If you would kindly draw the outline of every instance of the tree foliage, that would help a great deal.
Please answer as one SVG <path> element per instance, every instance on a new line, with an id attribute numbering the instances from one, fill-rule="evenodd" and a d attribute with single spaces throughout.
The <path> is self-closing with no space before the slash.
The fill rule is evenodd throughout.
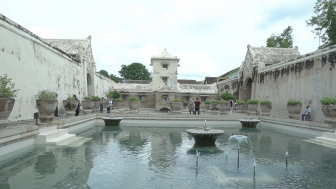
<path id="1" fill-rule="evenodd" d="M 106 93 L 106 97 L 110 99 L 115 99 L 120 98 L 121 95 L 120 92 L 119 92 L 115 90 L 113 91 L 109 91 Z"/>
<path id="2" fill-rule="evenodd" d="M 237 98 L 232 94 L 227 92 L 221 94 L 221 98 L 227 101 L 230 100 Z"/>
<path id="3" fill-rule="evenodd" d="M 120 76 L 128 80 L 151 80 L 151 73 L 146 69 L 145 65 L 144 65 L 140 63 L 133 63 L 129 65 L 121 65 L 121 69 L 119 72 Z"/>
<path id="4" fill-rule="evenodd" d="M 311 19 L 307 20 L 307 26 L 311 26 L 315 28 L 311 31 L 317 36 L 320 37 L 321 40 L 323 44 L 318 48 L 323 48 L 334 45 L 336 44 L 336 9 L 335 11 L 336 5 L 336 1 L 334 0 L 317 0 L 314 7 L 314 12 L 317 16 L 312 16 Z"/>
<path id="5" fill-rule="evenodd" d="M 15 84 L 16 83 L 12 82 L 12 78 L 9 78 L 6 73 L 3 77 L 1 75 L 0 78 L 0 98 L 14 98 L 16 97 L 19 90 L 15 90 Z"/>
<path id="6" fill-rule="evenodd" d="M 98 72 L 108 78 L 110 78 L 109 73 L 105 70 L 101 70 Z"/>
<path id="7" fill-rule="evenodd" d="M 267 38 L 266 47 L 286 48 L 293 48 L 293 37 L 292 35 L 293 27 L 289 26 L 287 28 L 283 30 L 283 33 L 276 35 L 272 34 L 271 37 Z"/>
<path id="8" fill-rule="evenodd" d="M 117 83 L 122 83 L 122 78 L 115 76 L 117 75 L 111 74 L 111 80 L 112 80 Z"/>

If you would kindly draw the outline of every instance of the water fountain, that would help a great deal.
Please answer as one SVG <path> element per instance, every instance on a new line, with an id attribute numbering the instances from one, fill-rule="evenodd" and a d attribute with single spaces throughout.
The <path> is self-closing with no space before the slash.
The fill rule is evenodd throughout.
<path id="1" fill-rule="evenodd" d="M 240 153 L 240 149 L 241 145 L 246 145 L 250 144 L 250 150 L 251 148 L 250 155 L 251 156 L 252 156 L 253 148 L 251 141 L 247 136 L 241 135 L 233 135 L 229 137 L 229 144 L 232 143 L 237 143 L 237 149 L 238 153 L 237 158 L 237 166 L 239 170 L 239 163 Z"/>
<path id="2" fill-rule="evenodd" d="M 205 126 L 202 128 L 191 129 L 187 130 L 187 133 L 193 137 L 195 141 L 195 143 L 194 147 L 215 147 L 215 142 L 218 137 L 219 136 L 225 133 L 223 132 L 225 131 L 217 129 L 209 128 L 206 125 L 206 119 L 205 121 Z"/>
<path id="3" fill-rule="evenodd" d="M 106 126 L 119 126 L 120 123 L 122 119 L 121 117 L 115 117 L 111 116 L 109 117 L 102 117 L 103 121 L 104 119 L 105 125 Z"/>
<path id="4" fill-rule="evenodd" d="M 261 120 L 255 119 L 239 119 L 239 120 L 241 123 L 243 128 L 256 128 L 256 127 Z"/>

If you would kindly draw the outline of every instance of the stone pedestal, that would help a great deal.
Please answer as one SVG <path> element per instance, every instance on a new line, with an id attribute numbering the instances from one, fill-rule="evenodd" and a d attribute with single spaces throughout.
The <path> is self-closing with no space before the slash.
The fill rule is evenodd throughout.
<path id="1" fill-rule="evenodd" d="M 73 111 L 69 112 L 71 111 L 67 111 L 66 114 L 66 118 L 75 117 L 75 114 L 77 114 Z"/>
<path id="2" fill-rule="evenodd" d="M 194 147 L 211 147 L 215 146 L 215 142 L 219 135 L 225 134 L 223 130 L 213 129 L 205 127 L 203 128 L 191 129 L 187 130 L 187 133 L 193 137 L 195 141 L 195 143 Z"/>
<path id="3" fill-rule="evenodd" d="M 219 111 L 217 110 L 211 110 L 211 115 L 219 115 Z"/>
<path id="4" fill-rule="evenodd" d="M 93 113 L 92 112 L 92 110 L 83 110 L 85 116 L 86 115 Z"/>
<path id="5" fill-rule="evenodd" d="M 239 120 L 241 123 L 243 128 L 256 128 L 256 127 L 260 121 L 261 120 L 253 119 L 239 119 Z"/>
<path id="6" fill-rule="evenodd" d="M 105 124 L 105 126 L 119 126 L 122 119 L 123 118 L 117 117 L 103 117 L 102 119 L 104 120 Z"/>

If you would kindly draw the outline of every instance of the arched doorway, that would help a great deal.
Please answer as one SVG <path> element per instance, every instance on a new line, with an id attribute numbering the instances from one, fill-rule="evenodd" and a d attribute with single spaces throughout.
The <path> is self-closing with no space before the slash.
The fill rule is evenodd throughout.
<path id="1" fill-rule="evenodd" d="M 94 93 L 94 87 L 93 80 L 90 73 L 87 73 L 87 96 L 92 96 L 96 95 Z"/>
<path id="2" fill-rule="evenodd" d="M 252 98 L 252 79 L 249 77 L 245 79 L 239 95 L 240 95 L 240 100 L 241 100 L 245 101 L 244 108 L 245 109 L 247 109 L 247 101 Z"/>

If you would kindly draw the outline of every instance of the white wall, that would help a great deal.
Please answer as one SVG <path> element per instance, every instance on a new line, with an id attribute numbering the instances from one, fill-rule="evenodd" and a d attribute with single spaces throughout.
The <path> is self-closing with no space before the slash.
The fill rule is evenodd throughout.
<path id="1" fill-rule="evenodd" d="M 81 63 L 75 62 L 63 54 L 55 50 L 46 44 L 33 34 L 29 33 L 23 29 L 19 28 L 3 19 L 0 19 L 0 74 L 2 77 L 5 73 L 16 83 L 15 88 L 20 89 L 12 112 L 9 118 L 10 121 L 28 119 L 33 119 L 33 113 L 38 111 L 36 107 L 35 95 L 41 90 L 46 89 L 57 92 L 58 93 L 59 107 L 63 106 L 61 101 L 66 99 L 68 95 L 76 94 L 81 99 L 83 98 L 86 92 L 86 79 L 83 75 L 83 68 Z M 111 81 L 95 76 L 95 95 L 102 96 L 109 86 Z"/>
<path id="2" fill-rule="evenodd" d="M 153 79 L 151 83 L 152 89 L 155 90 L 155 89 L 163 87 L 165 83 L 162 82 L 162 77 L 168 77 L 168 80 L 167 85 L 172 89 L 177 89 L 177 77 L 178 59 L 171 59 L 173 60 L 165 59 L 159 59 L 159 58 L 153 60 Z M 169 62 L 168 67 L 167 71 L 163 69 L 161 62 Z"/>

